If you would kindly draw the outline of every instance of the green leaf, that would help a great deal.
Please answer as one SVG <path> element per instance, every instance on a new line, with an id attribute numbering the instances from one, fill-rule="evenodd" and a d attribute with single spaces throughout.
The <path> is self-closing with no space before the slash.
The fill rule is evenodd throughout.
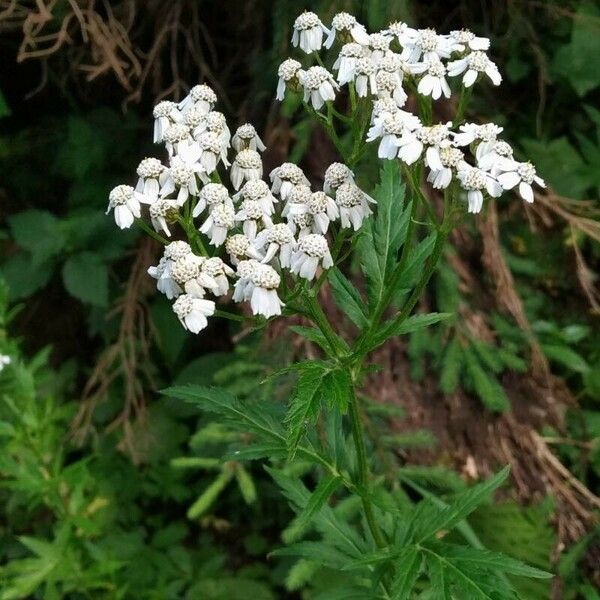
<path id="1" fill-rule="evenodd" d="M 396 567 L 396 573 L 392 583 L 391 596 L 392 600 L 406 600 L 408 599 L 418 577 L 422 561 L 422 557 L 418 550 L 415 546 L 408 546 L 401 551 L 394 563 Z"/>
<path id="2" fill-rule="evenodd" d="M 443 356 L 440 378 L 440 390 L 446 394 L 452 394 L 457 388 L 459 383 L 461 370 L 463 363 L 463 355 L 460 343 L 455 336 L 447 345 L 446 350 Z"/>
<path id="3" fill-rule="evenodd" d="M 213 504 L 232 478 L 234 473 L 230 470 L 223 470 L 217 477 L 206 489 L 202 494 L 190 507 L 187 512 L 187 517 L 192 520 L 197 519 L 208 511 Z"/>
<path id="4" fill-rule="evenodd" d="M 323 385 L 324 380 L 329 371 L 322 362 L 312 361 L 305 364 L 303 369 L 299 373 L 298 381 L 285 420 L 287 427 L 287 441 L 290 459 L 294 457 L 298 445 L 307 425 L 316 422 L 319 413 L 324 390 Z"/>
<path id="5" fill-rule="evenodd" d="M 325 337 L 320 330 L 314 327 L 309 327 L 297 325 L 293 325 L 288 328 L 295 333 L 318 345 L 326 351 L 330 351 L 329 343 Z"/>
<path id="6" fill-rule="evenodd" d="M 34 266 L 40 264 L 57 255 L 63 250 L 66 241 L 66 237 L 60 220 L 48 211 L 34 209 L 14 214 L 8 219 L 12 236 L 17 244 L 23 249 L 31 253 Z"/>
<path id="7" fill-rule="evenodd" d="M 384 323 L 377 335 L 375 343 L 378 344 L 391 337 L 412 333 L 447 319 L 453 316 L 449 313 L 429 313 L 427 314 L 416 314 L 411 316 L 399 323 L 395 322 L 393 319 Z"/>
<path id="8" fill-rule="evenodd" d="M 242 496 L 246 504 L 252 504 L 256 501 L 257 495 L 256 487 L 252 478 L 246 469 L 240 464 L 237 464 L 235 470 L 235 476 Z"/>
<path id="9" fill-rule="evenodd" d="M 496 475 L 484 482 L 476 485 L 468 490 L 457 495 L 452 503 L 442 510 L 438 510 L 436 515 L 431 518 L 415 523 L 415 531 L 416 537 L 419 543 L 429 538 L 442 530 L 448 530 L 452 528 L 465 518 L 481 504 L 488 500 L 493 491 L 500 487 L 508 476 L 510 469 L 506 467 Z"/>
<path id="10" fill-rule="evenodd" d="M 303 541 L 291 545 L 287 547 L 277 549 L 270 553 L 270 556 L 289 556 L 300 557 L 317 562 L 323 566 L 335 569 L 341 569 L 351 560 L 349 556 L 333 546 L 321 541 L 317 542 Z"/>
<path id="11" fill-rule="evenodd" d="M 315 514 L 318 513 L 328 500 L 331 495 L 341 486 L 342 480 L 340 476 L 330 476 L 321 480 L 310 497 L 306 505 L 284 532 L 282 538 L 287 543 L 293 542 L 301 536 L 310 525 Z"/>
<path id="12" fill-rule="evenodd" d="M 63 281 L 66 289 L 72 296 L 84 302 L 97 306 L 104 307 L 108 305 L 108 272 L 106 266 L 97 255 L 91 252 L 84 252 L 71 256 L 64 265 L 63 270 Z"/>
<path id="13" fill-rule="evenodd" d="M 452 600 L 449 587 L 449 581 L 442 562 L 437 556 L 431 555 L 426 562 L 431 586 L 431 600 Z"/>
<path id="14" fill-rule="evenodd" d="M 471 380 L 474 390 L 486 407 L 493 411 L 500 412 L 506 412 L 510 407 L 510 403 L 505 393 L 503 388 L 493 374 L 487 372 L 481 365 L 476 355 L 473 350 L 467 347 L 463 349 L 466 362 L 466 368 Z"/>
<path id="15" fill-rule="evenodd" d="M 399 279 L 394 293 L 393 302 L 396 306 L 402 304 L 401 300 L 406 293 L 415 285 L 423 270 L 427 259 L 433 250 L 436 238 L 436 234 L 432 233 L 421 241 L 411 250 L 404 270 Z"/>
<path id="16" fill-rule="evenodd" d="M 334 268 L 329 271 L 328 279 L 331 285 L 334 298 L 337 304 L 358 328 L 362 329 L 366 327 L 367 323 L 367 319 L 363 311 L 364 302 L 358 291 L 338 268 Z"/>
<path id="17" fill-rule="evenodd" d="M 346 413 L 352 391 L 352 383 L 349 371 L 342 369 L 335 369 L 327 374 L 324 378 L 323 383 L 323 394 L 327 402 L 329 407 L 337 410 L 343 413 Z"/>
<path id="18" fill-rule="evenodd" d="M 46 286 L 53 275 L 54 269 L 54 264 L 53 262 L 34 265 L 31 258 L 24 253 L 20 253 L 9 258 L 2 266 L 1 273 L 2 277 L 8 285 L 10 294 L 11 301 L 27 297 Z"/>
<path id="19" fill-rule="evenodd" d="M 543 353 L 553 362 L 561 364 L 571 370 L 583 374 L 587 373 L 590 367 L 586 361 L 582 356 L 565 345 L 551 344 L 542 343 L 541 346 Z"/>

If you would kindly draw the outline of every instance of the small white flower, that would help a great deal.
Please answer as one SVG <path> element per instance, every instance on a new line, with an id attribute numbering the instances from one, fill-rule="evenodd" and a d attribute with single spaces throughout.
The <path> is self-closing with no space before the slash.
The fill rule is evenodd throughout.
<path id="1" fill-rule="evenodd" d="M 238 262 L 236 271 L 238 278 L 234 286 L 234 292 L 232 298 L 234 302 L 250 301 L 254 287 L 252 279 L 254 273 L 259 268 L 261 263 L 253 259 L 248 260 L 242 260 Z"/>
<path id="2" fill-rule="evenodd" d="M 398 35 L 399 42 L 403 48 L 402 54 L 402 58 L 410 63 L 417 63 L 422 57 L 425 59 L 435 59 L 436 57 L 440 59 L 449 58 L 451 51 L 449 41 L 444 36 L 440 35 L 432 28 L 417 30 L 406 28 Z"/>
<path id="3" fill-rule="evenodd" d="M 309 185 L 299 184 L 292 187 L 287 197 L 287 201 L 283 208 L 281 215 L 283 217 L 287 217 L 290 213 L 290 206 L 294 204 L 299 204 L 306 205 L 309 201 L 312 195 L 312 191 Z"/>
<path id="4" fill-rule="evenodd" d="M 278 69 L 278 77 L 279 77 L 276 95 L 276 99 L 282 101 L 284 98 L 286 87 L 290 85 L 290 84 L 299 85 L 299 74 L 302 69 L 301 63 L 293 59 L 285 59 L 280 65 Z"/>
<path id="5" fill-rule="evenodd" d="M 384 56 L 388 52 L 392 37 L 389 36 L 383 33 L 374 33 L 369 35 L 369 40 L 368 44 L 371 51 L 371 58 L 376 65 Z"/>
<path id="6" fill-rule="evenodd" d="M 503 189 L 508 190 L 513 188 L 518 185 L 518 190 L 521 197 L 528 203 L 532 203 L 534 199 L 532 184 L 535 183 L 541 187 L 546 188 L 544 180 L 537 175 L 535 167 L 529 162 L 520 162 L 512 161 L 512 164 L 505 164 L 503 168 L 506 171 L 496 176 Z"/>
<path id="7" fill-rule="evenodd" d="M 376 95 L 378 91 L 377 86 L 377 67 L 370 57 L 364 57 L 356 60 L 354 68 L 355 83 L 357 95 L 360 97 L 367 97 L 369 93 Z"/>
<path id="8" fill-rule="evenodd" d="M 188 255 L 188 254 L 192 253 L 191 246 L 186 242 L 182 240 L 176 240 L 172 242 L 165 246 L 163 254 L 166 259 L 172 261 L 178 260 L 178 259 Z"/>
<path id="9" fill-rule="evenodd" d="M 327 49 L 331 47 L 335 39 L 337 33 L 349 35 L 355 42 L 366 46 L 369 42 L 369 35 L 363 25 L 357 22 L 356 18 L 348 13 L 344 12 L 340 12 L 333 17 L 330 31 L 324 45 Z"/>
<path id="10" fill-rule="evenodd" d="M 260 179 L 246 182 L 242 187 L 233 197 L 234 201 L 239 201 L 241 199 L 247 199 L 256 201 L 260 203 L 265 213 L 269 215 L 272 215 L 274 211 L 274 204 L 278 202 L 277 198 L 272 193 L 267 183 Z"/>
<path id="11" fill-rule="evenodd" d="M 485 143 L 489 145 L 480 149 L 480 155 L 486 153 L 489 146 L 491 148 L 496 141 L 498 135 L 503 132 L 503 128 L 493 123 L 488 123 L 481 125 L 473 123 L 467 123 L 459 127 L 459 133 L 454 133 L 454 143 L 458 146 L 467 146 L 477 140 Z"/>
<path id="12" fill-rule="evenodd" d="M 389 24 L 388 28 L 382 31 L 382 33 L 395 37 L 398 41 L 409 38 L 411 39 L 416 38 L 417 34 L 417 30 L 410 27 L 405 23 L 400 21 L 396 21 Z"/>
<path id="13" fill-rule="evenodd" d="M 198 125 L 194 129 L 194 139 L 198 140 L 201 135 L 206 132 L 209 132 L 217 136 L 223 152 L 225 154 L 230 145 L 231 134 L 226 122 L 226 118 L 221 112 L 215 111 L 210 111 Z"/>
<path id="14" fill-rule="evenodd" d="M 174 261 L 169 267 L 170 268 L 162 273 L 161 278 L 172 280 L 178 287 L 175 297 L 183 293 L 198 298 L 203 298 L 205 294 L 205 290 L 216 286 L 216 282 L 208 277 L 201 277 L 201 267 L 205 259 L 190 253 Z"/>
<path id="15" fill-rule="evenodd" d="M 217 101 L 217 97 L 214 91 L 208 85 L 200 84 L 193 87 L 188 95 L 179 104 L 179 109 L 185 112 L 192 107 L 194 107 L 207 113 L 211 111 Z"/>
<path id="16" fill-rule="evenodd" d="M 299 46 L 304 52 L 308 54 L 321 49 L 323 41 L 323 34 L 329 34 L 329 30 L 325 27 L 316 14 L 312 12 L 306 11 L 296 18 L 293 28 L 292 45 L 295 47 Z"/>
<path id="17" fill-rule="evenodd" d="M 340 89 L 338 85 L 329 71 L 323 67 L 319 66 L 312 66 L 308 70 L 299 72 L 299 81 L 304 90 L 304 102 L 310 101 L 315 110 L 319 110 L 326 101 L 333 101 L 335 98 L 335 91 Z"/>
<path id="18" fill-rule="evenodd" d="M 310 214 L 313 218 L 313 233 L 324 234 L 327 232 L 330 222 L 336 220 L 339 215 L 339 210 L 334 200 L 322 191 L 313 192 L 303 203 L 290 203 L 289 208 L 289 214 L 296 215 Z"/>
<path id="19" fill-rule="evenodd" d="M 264 151 L 266 148 L 264 144 L 258 135 L 255 128 L 251 124 L 247 123 L 238 127 L 233 137 L 232 142 L 233 148 L 238 152 L 244 149 L 248 148 L 252 150 Z"/>
<path id="20" fill-rule="evenodd" d="M 289 226 L 283 223 L 279 223 L 271 226 L 258 233 L 254 241 L 254 247 L 256 251 L 262 250 L 266 247 L 265 257 L 260 262 L 267 263 L 272 261 L 275 256 L 278 256 L 281 267 L 290 269 L 292 253 L 296 246 L 294 236 Z"/>
<path id="21" fill-rule="evenodd" d="M 254 315 L 261 315 L 267 318 L 281 314 L 281 309 L 283 303 L 278 296 L 277 291 L 281 281 L 278 273 L 269 265 L 257 263 L 254 268 L 251 274 L 252 289 L 250 301 L 252 310 Z"/>
<path id="22" fill-rule="evenodd" d="M 272 192 L 279 195 L 281 199 L 285 201 L 295 186 L 300 185 L 304 185 L 309 186 L 310 184 L 300 167 L 290 162 L 286 162 L 275 168 L 271 172 L 269 176 L 272 183 Z"/>
<path id="23" fill-rule="evenodd" d="M 216 246 L 220 246 L 224 243 L 228 233 L 235 225 L 235 212 L 232 206 L 224 203 L 214 205 L 205 221 L 199 230 L 210 238 L 210 244 Z"/>
<path id="24" fill-rule="evenodd" d="M 140 218 L 141 214 L 141 209 L 139 201 L 135 196 L 133 187 L 126 185 L 120 185 L 113 188 L 109 195 L 109 202 L 106 214 L 112 209 L 114 209 L 115 222 L 120 229 L 125 229 L 131 227 L 135 218 Z"/>
<path id="25" fill-rule="evenodd" d="M 449 37 L 454 44 L 453 49 L 454 51 L 463 52 L 467 46 L 470 50 L 477 51 L 488 51 L 490 44 L 489 38 L 476 36 L 474 33 L 466 29 L 454 30 L 450 32 Z"/>
<path id="26" fill-rule="evenodd" d="M 397 140 L 398 150 L 398 157 L 409 165 L 413 164 L 421 155 L 425 147 L 427 147 L 426 156 L 426 162 L 430 168 L 438 170 L 443 167 L 439 156 L 439 152 L 442 147 L 450 146 L 450 134 L 449 127 L 453 124 L 450 122 L 447 123 L 421 127 L 412 132 L 406 132 Z"/>
<path id="27" fill-rule="evenodd" d="M 153 108 L 154 126 L 154 134 L 153 139 L 154 143 L 159 143 L 163 141 L 164 133 L 167 128 L 175 123 L 179 123 L 183 120 L 183 116 L 175 103 L 170 101 L 161 101 Z"/>
<path id="28" fill-rule="evenodd" d="M 256 151 L 249 149 L 245 149 L 238 153 L 235 158 L 231 167 L 230 175 L 232 184 L 235 189 L 239 190 L 242 184 L 246 181 L 256 180 L 262 178 L 263 168 L 261 157 Z"/>
<path id="29" fill-rule="evenodd" d="M 196 218 L 208 207 L 209 211 L 219 205 L 227 205 L 233 209 L 233 202 L 226 187 L 219 183 L 215 183 L 211 182 L 206 184 L 201 190 L 196 204 L 191 215 Z"/>
<path id="30" fill-rule="evenodd" d="M 379 98 L 373 101 L 373 104 L 370 123 L 373 124 L 382 120 L 383 116 L 387 114 L 392 115 L 400 111 L 400 108 L 396 102 L 390 97 L 386 98 Z"/>
<path id="31" fill-rule="evenodd" d="M 259 226 L 268 227 L 273 224 L 269 216 L 264 210 L 261 202 L 254 200 L 247 199 L 242 202 L 240 210 L 235 215 L 235 220 L 243 223 L 242 227 L 244 233 L 251 241 L 255 239 Z"/>
<path id="32" fill-rule="evenodd" d="M 10 356 L 8 355 L 0 354 L 0 372 L 4 370 L 4 369 L 7 365 L 11 364 L 12 360 Z"/>
<path id="33" fill-rule="evenodd" d="M 403 81 L 405 73 L 410 73 L 410 66 L 402 59 L 401 55 L 391 51 L 388 51 L 377 63 L 377 71 L 384 71 L 394 76 L 399 86 Z"/>
<path id="34" fill-rule="evenodd" d="M 458 171 L 457 176 L 460 181 L 463 188 L 467 191 L 468 209 L 468 213 L 479 213 L 483 205 L 483 195 L 482 191 L 486 190 L 491 197 L 499 197 L 502 192 L 502 187 L 498 181 L 488 173 L 465 163 L 460 171 Z"/>
<path id="35" fill-rule="evenodd" d="M 478 145 L 476 152 L 478 167 L 484 170 L 489 171 L 494 174 L 501 170 L 503 165 L 510 165 L 513 161 L 513 150 L 509 143 L 502 140 L 497 140 L 490 143 L 483 142 Z"/>
<path id="36" fill-rule="evenodd" d="M 215 310 L 215 303 L 210 300 L 195 298 L 189 295 L 185 294 L 179 296 L 173 305 L 173 310 L 184 328 L 196 334 L 208 325 L 207 317 L 213 315 Z"/>
<path id="37" fill-rule="evenodd" d="M 226 167 L 230 165 L 227 160 L 226 150 L 223 146 L 222 140 L 217 133 L 206 131 L 198 136 L 197 142 L 201 151 L 199 159 L 202 170 L 205 174 L 210 174 L 216 171 L 218 163 L 222 162 Z"/>
<path id="38" fill-rule="evenodd" d="M 376 201 L 366 194 L 352 182 L 347 182 L 340 185 L 336 191 L 335 200 L 339 208 L 341 224 L 342 229 L 352 227 L 356 231 L 361 227 L 364 219 L 373 213 L 369 206 L 369 202 L 374 203 Z"/>
<path id="39" fill-rule="evenodd" d="M 326 238 L 318 234 L 309 234 L 299 240 L 297 249 L 292 256 L 291 267 L 292 272 L 296 273 L 301 277 L 310 281 L 315 277 L 318 266 L 321 265 L 325 270 L 333 266 L 333 260 L 329 250 Z"/>
<path id="40" fill-rule="evenodd" d="M 206 276 L 214 281 L 215 285 L 210 289 L 215 296 L 222 296 L 228 293 L 229 289 L 229 280 L 228 278 L 234 275 L 233 269 L 223 262 L 222 258 L 216 257 L 211 257 L 202 262 L 200 276 Z"/>
<path id="41" fill-rule="evenodd" d="M 447 67 L 449 76 L 456 76 L 464 72 L 463 83 L 464 87 L 469 87 L 474 84 L 479 74 L 483 73 L 488 76 L 494 85 L 500 85 L 502 78 L 496 65 L 487 56 L 483 51 L 475 51 L 458 60 L 449 62 Z"/>
<path id="42" fill-rule="evenodd" d="M 353 80 L 354 80 L 357 61 L 362 58 L 366 58 L 366 48 L 357 43 L 352 42 L 343 45 L 338 56 L 333 65 L 333 69 L 337 71 L 337 80 L 341 86 Z"/>
<path id="43" fill-rule="evenodd" d="M 160 194 L 161 198 L 168 196 L 178 189 L 177 196 L 175 200 L 177 206 L 182 207 L 191 195 L 196 196 L 199 192 L 197 182 L 196 175 L 200 173 L 200 166 L 196 163 L 192 166 L 185 162 L 178 156 L 174 156 L 170 162 L 170 166 L 163 181 L 163 184 L 160 190 Z"/>
<path id="44" fill-rule="evenodd" d="M 378 98 L 391 98 L 394 100 L 398 107 L 402 107 L 406 102 L 408 96 L 402 86 L 401 79 L 399 78 L 397 73 L 392 73 L 381 70 L 377 72 L 376 77 L 375 78 Z"/>
<path id="45" fill-rule="evenodd" d="M 425 163 L 431 170 L 428 175 L 427 179 L 435 189 L 446 189 L 452 180 L 453 171 L 465 169 L 467 164 L 464 160 L 464 154 L 460 149 L 450 146 L 442 146 L 438 148 L 437 158 L 434 153 L 427 153 L 425 159 Z"/>
<path id="46" fill-rule="evenodd" d="M 163 136 L 163 140 L 167 149 L 169 157 L 177 155 L 187 162 L 192 163 L 197 161 L 200 154 L 200 150 L 197 144 L 194 140 L 191 134 L 190 128 L 182 122 L 171 125 L 165 129 Z"/>
<path id="47" fill-rule="evenodd" d="M 423 77 L 420 79 L 417 90 L 421 94 L 427 96 L 431 96 L 433 100 L 439 99 L 442 94 L 447 98 L 451 96 L 451 91 L 446 79 L 446 68 L 438 58 L 433 59 L 428 59 L 422 63 L 411 65 L 412 72 L 416 74 L 424 73 Z"/>
<path id="48" fill-rule="evenodd" d="M 151 204 L 158 199 L 161 186 L 164 184 L 168 175 L 166 167 L 162 164 L 160 160 L 155 158 L 145 158 L 139 164 L 137 168 L 138 181 L 135 188 L 135 196 L 140 203 Z"/>
<path id="49" fill-rule="evenodd" d="M 170 231 L 168 227 L 168 222 L 178 213 L 178 206 L 176 202 L 172 200 L 160 199 L 150 205 L 149 211 L 152 225 L 157 232 L 162 230 L 166 235 L 170 237 Z"/>
<path id="50" fill-rule="evenodd" d="M 147 272 L 152 277 L 157 280 L 157 289 L 162 293 L 166 295 L 168 299 L 173 299 L 183 292 L 175 280 L 171 276 L 171 271 L 175 262 L 192 254 L 191 248 L 187 242 L 178 240 L 172 242 L 165 247 L 163 256 L 160 260 L 158 265 L 149 267 Z"/>
<path id="51" fill-rule="evenodd" d="M 312 215 L 308 213 L 300 214 L 295 214 L 290 212 L 287 216 L 287 223 L 294 236 L 297 235 L 298 239 L 300 239 L 307 235 L 313 234 L 314 226 L 314 219 Z"/>
<path id="52" fill-rule="evenodd" d="M 410 134 L 413 131 L 420 125 L 420 121 L 413 115 L 404 111 L 399 111 L 392 114 L 386 113 L 372 125 L 368 132 L 366 141 L 371 142 L 381 137 L 378 149 L 378 158 L 394 159 L 398 154 L 398 141 L 404 135 Z"/>
<path id="53" fill-rule="evenodd" d="M 330 194 L 339 188 L 342 184 L 347 182 L 354 183 L 354 175 L 350 168 L 343 163 L 335 162 L 330 165 L 327 169 L 324 176 L 323 189 L 326 194 Z"/>
<path id="54" fill-rule="evenodd" d="M 257 251 L 248 238 L 248 237 L 243 234 L 235 234 L 228 237 L 225 243 L 225 247 L 226 251 L 229 255 L 231 263 L 237 265 L 240 261 L 248 258 L 252 258 L 259 261 L 263 261 L 263 256 Z"/>

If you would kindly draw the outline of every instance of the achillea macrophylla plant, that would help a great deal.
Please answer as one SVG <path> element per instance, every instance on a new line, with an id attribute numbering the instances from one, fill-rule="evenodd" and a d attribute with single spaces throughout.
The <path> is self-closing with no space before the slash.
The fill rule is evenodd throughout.
<path id="1" fill-rule="evenodd" d="M 270 458 L 280 467 L 268 469 L 298 514 L 282 537 L 294 544 L 276 553 L 296 556 L 311 564 L 344 571 L 335 598 L 407 598 L 425 590 L 423 598 L 514 598 L 507 574 L 543 577 L 547 574 L 481 548 L 446 543 L 443 535 L 458 525 L 506 479 L 506 470 L 461 494 L 449 504 L 427 500 L 412 505 L 399 487 L 370 472 L 374 459 L 367 453 L 359 395 L 370 353 L 388 339 L 436 323 L 447 314 L 412 314 L 439 260 L 450 232 L 467 213 L 477 213 L 506 190 L 516 189 L 525 202 L 533 202 L 532 184 L 544 185 L 531 163 L 516 160 L 498 125 L 462 122 L 474 83 L 500 85 L 499 69 L 486 54 L 490 41 L 463 29 L 443 36 L 432 29 L 416 30 L 399 21 L 372 35 L 349 14 L 339 13 L 327 28 L 314 13 L 304 12 L 295 20 L 292 45 L 299 48 L 297 59 L 287 58 L 278 69 L 277 99 L 299 93 L 304 107 L 327 132 L 342 159 L 324 169 L 322 190 L 314 190 L 300 167 L 287 161 L 264 177 L 261 152 L 266 148 L 252 124 L 241 125 L 232 136 L 224 116 L 215 110 L 217 96 L 207 85 L 196 85 L 181 103 L 162 101 L 155 107 L 154 141 L 166 146 L 167 163 L 147 157 L 138 166 L 136 186 L 120 185 L 111 192 L 109 207 L 121 229 L 136 223 L 165 246 L 162 259 L 148 271 L 170 302 L 183 327 L 197 335 L 214 315 L 241 321 L 246 317 L 215 308 L 218 298 L 249 303 L 254 321 L 302 314 L 314 326 L 293 328 L 322 349 L 322 359 L 296 363 L 284 370 L 297 374 L 297 384 L 284 419 L 274 405 L 242 403 L 223 390 L 212 388 L 171 388 L 168 393 L 220 415 L 232 427 L 252 434 L 252 441 L 232 452 L 236 460 Z M 334 299 L 356 327 L 356 335 L 348 340 L 326 316 L 319 299 L 320 288 L 331 285 Z M 373 146 L 382 162 L 380 183 L 371 196 L 358 186 L 361 157 Z M 451 98 L 453 88 L 458 92 L 454 121 L 435 123 L 434 101 Z M 285 460 L 312 464 L 312 490 L 290 475 Z M 361 268 L 366 282 L 357 288 L 342 272 L 352 255 Z M 422 189 L 423 179 L 443 198 L 441 215 Z M 405 109 L 409 95 L 416 99 L 417 115 Z"/>

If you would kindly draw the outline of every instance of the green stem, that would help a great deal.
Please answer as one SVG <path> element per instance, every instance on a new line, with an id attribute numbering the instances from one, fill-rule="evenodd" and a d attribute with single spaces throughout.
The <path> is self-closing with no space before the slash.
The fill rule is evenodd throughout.
<path id="1" fill-rule="evenodd" d="M 312 319 L 321 331 L 328 342 L 332 350 L 337 358 L 341 358 L 347 351 L 348 347 L 344 340 L 337 335 L 331 326 L 323 310 L 318 301 L 317 294 L 317 290 L 311 288 L 306 295 L 307 304 L 307 308 L 311 315 Z"/>
<path id="2" fill-rule="evenodd" d="M 462 86 L 461 93 L 457 110 L 455 118 L 453 123 L 453 127 L 457 127 L 463 122 L 466 110 L 470 100 L 472 92 L 472 86 L 467 88 L 467 87 Z"/>
<path id="3" fill-rule="evenodd" d="M 155 240 L 164 245 L 167 245 L 171 242 L 156 232 L 149 226 L 148 226 L 146 222 L 141 219 L 136 219 L 136 225 L 151 237 Z"/>
<path id="4" fill-rule="evenodd" d="M 361 492 L 361 498 L 366 520 L 374 540 L 379 549 L 387 546 L 387 543 L 376 521 L 372 504 L 368 496 L 368 486 L 370 475 L 367 460 L 363 429 L 361 420 L 358 409 L 358 405 L 356 394 L 352 391 L 349 404 L 349 413 L 353 439 L 356 451 L 358 472 L 357 485 Z"/>

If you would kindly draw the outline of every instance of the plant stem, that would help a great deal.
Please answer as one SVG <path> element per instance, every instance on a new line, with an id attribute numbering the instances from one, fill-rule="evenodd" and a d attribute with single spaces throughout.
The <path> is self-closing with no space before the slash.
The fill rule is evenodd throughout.
<path id="1" fill-rule="evenodd" d="M 368 492 L 369 472 L 366 453 L 362 423 L 358 409 L 358 402 L 354 390 L 352 390 L 349 405 L 349 413 L 351 424 L 352 434 L 357 457 L 358 475 L 358 487 L 361 491 L 361 497 L 366 520 L 376 545 L 380 548 L 386 547 L 387 543 L 376 521 L 371 502 L 368 497 Z"/>
<path id="2" fill-rule="evenodd" d="M 453 127 L 456 127 L 462 123 L 464 119 L 465 114 L 471 95 L 472 91 L 472 87 L 463 87 L 462 88 L 458 106 L 455 118 L 453 123 Z"/>
<path id="3" fill-rule="evenodd" d="M 139 227 L 152 238 L 160 243 L 164 245 L 167 245 L 171 242 L 156 232 L 148 226 L 146 222 L 141 219 L 136 219 L 136 223 L 138 227 Z"/>

